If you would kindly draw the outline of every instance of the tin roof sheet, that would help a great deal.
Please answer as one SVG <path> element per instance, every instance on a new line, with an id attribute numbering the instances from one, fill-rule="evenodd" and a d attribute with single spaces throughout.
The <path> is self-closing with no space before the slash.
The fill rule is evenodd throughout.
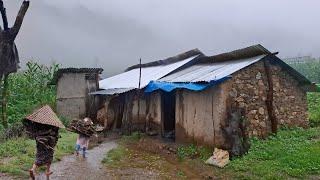
<path id="1" fill-rule="evenodd" d="M 102 89 L 131 89 L 138 88 L 139 84 L 139 73 L 140 69 L 138 68 L 137 68 L 114 76 L 100 81 L 98 86 Z M 150 81 L 154 80 L 158 80 L 168 74 L 188 63 L 192 60 L 198 56 L 198 55 L 187 58 L 187 59 L 170 64 L 148 67 L 141 68 L 141 88 L 145 87 Z"/>
<path id="2" fill-rule="evenodd" d="M 117 88 L 113 89 L 110 89 L 102 90 L 90 93 L 88 94 L 91 95 L 112 95 L 119 94 L 130 91 L 131 90 L 136 89 L 134 88 Z"/>
<path id="3" fill-rule="evenodd" d="M 223 78 L 229 76 L 235 72 L 240 70 L 262 59 L 266 55 L 261 55 L 256 57 L 244 59 L 228 61 L 212 63 L 208 63 L 196 64 L 180 71 L 174 73 L 166 76 L 160 79 L 159 81 L 166 82 L 209 82 L 214 80 L 218 80 Z"/>

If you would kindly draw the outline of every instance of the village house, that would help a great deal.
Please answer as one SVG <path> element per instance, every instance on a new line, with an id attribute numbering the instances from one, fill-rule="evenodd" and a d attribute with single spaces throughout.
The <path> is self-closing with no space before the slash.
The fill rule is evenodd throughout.
<path id="1" fill-rule="evenodd" d="M 78 118 L 91 117 L 95 118 L 97 109 L 96 108 L 98 103 L 93 96 L 89 96 L 88 93 L 93 92 L 98 90 L 99 75 L 102 73 L 103 69 L 99 68 L 60 68 L 54 76 L 53 84 L 56 84 L 57 88 L 56 107 L 57 112 L 60 116 L 71 119 Z"/>
<path id="2" fill-rule="evenodd" d="M 197 49 L 166 59 L 145 64 L 132 66 L 123 73 L 100 81 L 100 91 L 92 93 L 104 99 L 104 105 L 98 112 L 97 121 L 105 126 L 106 130 L 120 129 L 124 132 L 139 130 L 153 134 L 157 133 L 163 137 L 172 137 L 178 142 L 191 142 L 211 146 L 230 148 L 230 139 L 234 136 L 253 137 L 251 136 L 265 137 L 276 130 L 281 126 L 291 126 L 308 127 L 307 101 L 306 92 L 311 89 L 311 82 L 276 56 L 277 53 L 272 53 L 260 45 L 254 45 L 246 48 L 212 56 L 206 56 Z M 139 76 L 141 78 L 139 90 Z"/>

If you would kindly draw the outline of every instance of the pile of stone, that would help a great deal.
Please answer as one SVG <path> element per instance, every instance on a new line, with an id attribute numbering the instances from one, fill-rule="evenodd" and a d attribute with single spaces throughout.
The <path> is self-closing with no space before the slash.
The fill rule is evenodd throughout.
<path id="1" fill-rule="evenodd" d="M 90 137 L 96 133 L 92 120 L 89 118 L 85 118 L 83 119 L 76 119 L 72 120 L 72 121 L 69 126 L 68 130 L 76 133 L 85 135 L 89 137 Z"/>

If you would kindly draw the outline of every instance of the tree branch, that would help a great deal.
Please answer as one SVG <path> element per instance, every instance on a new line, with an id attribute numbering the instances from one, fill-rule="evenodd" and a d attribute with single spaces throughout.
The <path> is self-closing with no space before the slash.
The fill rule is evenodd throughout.
<path id="1" fill-rule="evenodd" d="M 27 1 L 25 0 L 21 6 L 21 7 L 16 18 L 16 20 L 13 27 L 11 29 L 14 36 L 15 38 L 18 33 L 22 25 L 23 20 L 26 13 L 29 7 L 30 1 Z"/>
<path id="2" fill-rule="evenodd" d="M 4 8 L 4 5 L 2 0 L 0 0 L 0 10 L 3 22 L 4 30 L 8 30 L 9 28 L 8 29 L 8 24 L 6 12 L 6 8 Z"/>

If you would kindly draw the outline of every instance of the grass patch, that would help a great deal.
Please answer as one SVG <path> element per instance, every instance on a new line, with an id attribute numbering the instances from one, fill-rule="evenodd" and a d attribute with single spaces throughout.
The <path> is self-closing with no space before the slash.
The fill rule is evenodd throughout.
<path id="1" fill-rule="evenodd" d="M 18 176 L 27 177 L 28 175 L 28 171 L 31 167 L 35 159 L 35 153 L 36 149 L 35 141 L 33 140 L 22 138 L 18 138 L 14 139 L 11 139 L 5 142 L 0 144 L 0 172 Z M 76 134 L 64 131 L 60 132 L 61 137 L 58 142 L 55 152 L 54 157 L 54 161 L 59 161 L 65 155 L 72 153 L 74 150 L 74 145 L 76 138 Z"/>
<path id="2" fill-rule="evenodd" d="M 200 176 L 199 172 L 210 172 L 214 174 L 214 177 L 225 179 L 307 179 L 310 177 L 315 177 L 320 175 L 320 149 L 320 127 L 306 129 L 299 128 L 289 129 L 280 129 L 277 135 L 271 136 L 265 140 L 251 139 L 251 147 L 249 151 L 245 156 L 234 159 L 224 169 L 204 165 L 202 160 L 206 160 L 212 153 L 211 149 L 194 145 L 180 146 L 177 151 L 178 158 L 183 161 L 176 162 L 172 160 L 168 161 L 163 157 L 159 155 L 132 149 L 122 144 L 108 153 L 103 161 L 107 167 L 114 168 L 118 170 L 137 168 L 138 169 L 152 169 L 165 174 L 172 174 L 169 176 L 177 179 L 185 177 L 193 177 L 186 173 L 195 170 L 193 173 Z M 171 172 L 173 167 L 174 173 Z"/>
<path id="3" fill-rule="evenodd" d="M 177 156 L 180 161 L 184 160 L 185 158 L 189 158 L 193 159 L 198 158 L 204 161 L 208 159 L 212 154 L 212 150 L 210 148 L 204 147 L 199 147 L 193 144 L 186 146 L 182 146 L 178 147 L 177 152 Z"/>
<path id="4" fill-rule="evenodd" d="M 124 144 L 120 144 L 116 148 L 109 151 L 106 155 L 102 162 L 110 171 L 110 173 L 115 175 L 115 179 L 120 179 L 125 177 L 139 177 L 142 179 L 148 178 L 153 179 L 180 179 L 186 176 L 187 172 L 178 168 L 177 164 L 173 164 L 168 161 L 163 157 L 158 154 L 152 153 L 142 150 L 133 148 Z"/>
<path id="5" fill-rule="evenodd" d="M 309 118 L 310 126 L 313 127 L 320 126 L 320 92 L 315 92 L 317 93 L 308 93 L 308 100 Z"/>
<path id="6" fill-rule="evenodd" d="M 121 141 L 119 142 L 124 143 L 137 142 L 145 135 L 142 133 L 138 132 L 134 132 L 130 135 L 125 135 L 121 137 Z"/>
<path id="7" fill-rule="evenodd" d="M 109 151 L 106 156 L 102 161 L 103 164 L 112 165 L 112 164 L 114 165 L 118 162 L 122 160 L 127 154 L 128 156 L 129 151 L 128 149 L 120 145 L 120 146 Z"/>
<path id="8" fill-rule="evenodd" d="M 227 168 L 228 171 L 233 171 L 233 175 L 238 178 L 248 177 L 245 179 L 286 179 L 291 177 L 300 178 L 305 178 L 309 175 L 320 174 L 320 156 L 317 155 L 320 153 L 320 128 L 311 128 L 307 130 L 302 129 L 280 130 L 277 135 L 269 137 L 267 140 L 263 141 L 255 139 L 251 140 L 251 148 L 246 156 L 233 160 Z"/>
<path id="9" fill-rule="evenodd" d="M 177 176 L 180 178 L 184 178 L 182 179 L 186 178 L 186 176 L 184 172 L 180 170 L 177 172 Z"/>

